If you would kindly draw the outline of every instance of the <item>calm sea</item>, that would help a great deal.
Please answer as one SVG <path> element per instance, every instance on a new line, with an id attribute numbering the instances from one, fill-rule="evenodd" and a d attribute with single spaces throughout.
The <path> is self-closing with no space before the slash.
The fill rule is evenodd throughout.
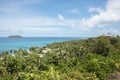
<path id="1" fill-rule="evenodd" d="M 0 52 L 7 51 L 11 50 L 11 49 L 15 50 L 20 48 L 25 49 L 29 49 L 31 46 L 35 46 L 42 47 L 48 44 L 55 42 L 59 42 L 71 40 L 76 40 L 83 39 L 85 38 L 77 37 L 31 37 L 17 38 L 10 38 L 0 37 Z"/>

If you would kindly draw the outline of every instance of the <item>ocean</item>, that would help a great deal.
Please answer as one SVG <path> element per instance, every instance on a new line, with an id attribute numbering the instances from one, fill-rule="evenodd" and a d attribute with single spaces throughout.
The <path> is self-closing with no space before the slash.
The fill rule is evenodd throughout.
<path id="1" fill-rule="evenodd" d="M 56 42 L 59 42 L 72 40 L 76 40 L 85 39 L 81 37 L 28 37 L 18 38 L 14 38 L 0 37 L 0 52 L 7 51 L 8 51 L 12 49 L 12 50 L 16 50 L 20 48 L 24 49 L 28 49 L 32 46 L 42 47 L 47 45 L 48 44 Z"/>

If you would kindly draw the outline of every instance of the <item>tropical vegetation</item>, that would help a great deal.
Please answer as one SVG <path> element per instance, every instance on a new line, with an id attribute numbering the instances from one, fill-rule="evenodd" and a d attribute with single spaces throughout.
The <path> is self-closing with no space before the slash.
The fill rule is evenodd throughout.
<path id="1" fill-rule="evenodd" d="M 90 38 L 83 40 L 76 40 L 60 42 L 56 42 L 43 47 L 42 48 L 38 47 L 34 47 L 34 46 L 29 49 L 29 51 L 27 50 L 22 49 L 14 50 L 7 51 L 0 53 L 0 80 L 120 80 L 120 36 L 116 36 L 112 35 L 114 36 L 102 36 Z"/>

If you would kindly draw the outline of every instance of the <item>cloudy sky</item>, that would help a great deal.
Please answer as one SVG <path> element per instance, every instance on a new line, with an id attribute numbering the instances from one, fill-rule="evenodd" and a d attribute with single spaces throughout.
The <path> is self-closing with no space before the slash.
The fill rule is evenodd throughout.
<path id="1" fill-rule="evenodd" d="M 117 34 L 120 35 L 120 0 L 0 0 L 0 37 L 4 37 L 10 35 L 20 35 L 28 37 L 86 37 L 97 36 L 103 34 L 105 34 L 109 32 L 113 34 Z"/>

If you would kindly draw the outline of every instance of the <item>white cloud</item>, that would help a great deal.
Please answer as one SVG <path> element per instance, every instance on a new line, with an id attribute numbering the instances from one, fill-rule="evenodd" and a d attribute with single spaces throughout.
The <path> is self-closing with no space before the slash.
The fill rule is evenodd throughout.
<path id="1" fill-rule="evenodd" d="M 13 35 L 20 34 L 18 35 L 28 36 L 26 37 L 30 36 L 49 36 L 50 33 L 50 36 L 55 36 L 55 33 L 60 32 L 61 32 L 61 29 L 60 28 L 50 27 L 28 27 L 22 26 L 20 27 L 16 26 L 18 27 L 14 26 L 10 26 L 8 27 L 4 27 L 0 28 L 0 36 L 4 36 Z M 46 34 L 47 34 L 48 35 L 46 35 Z"/>
<path id="2" fill-rule="evenodd" d="M 100 32 L 100 34 L 106 34 L 107 36 L 108 33 L 118 35 L 120 35 L 119 31 L 115 29 L 111 28 L 109 29 L 105 29 Z"/>
<path id="3" fill-rule="evenodd" d="M 108 0 L 104 9 L 98 8 L 92 8 L 88 10 L 91 11 L 96 11 L 99 13 L 95 15 L 94 15 L 89 18 L 83 19 L 80 21 L 81 22 L 77 24 L 79 25 L 75 26 L 81 28 L 79 29 L 84 29 L 84 30 L 95 27 L 99 27 L 114 23 L 119 22 L 120 22 L 120 0 Z"/>
<path id="4" fill-rule="evenodd" d="M 11 19 L 0 19 L 0 36 L 4 36 L 2 35 L 6 36 L 5 34 L 9 35 L 18 34 L 28 36 L 47 36 L 48 33 L 48 35 L 51 34 L 51 36 L 55 36 L 55 33 L 60 32 L 61 32 L 61 29 L 58 27 L 51 27 L 54 26 L 58 26 L 63 24 L 58 24 L 57 20 L 59 19 L 50 18 L 42 17 L 40 18 L 23 18 L 19 19 L 21 18 L 13 19 L 15 18 Z"/>
<path id="5" fill-rule="evenodd" d="M 75 25 L 75 24 L 79 23 L 79 20 L 71 20 L 65 19 L 63 20 L 65 21 L 60 21 L 64 19 L 53 18 L 44 17 L 40 17 L 38 18 L 11 18 L 13 19 L 9 18 L 8 19 L 6 18 L 0 19 L 0 36 L 3 36 L 4 34 L 11 35 L 9 34 L 13 35 L 11 34 L 17 34 L 29 36 L 39 36 L 43 35 L 44 37 L 44 34 L 53 36 L 57 35 L 58 31 L 59 32 L 65 31 L 59 26 L 74 27 Z"/>
<path id="6" fill-rule="evenodd" d="M 60 14 L 58 14 L 58 18 L 62 21 L 64 20 L 64 17 Z"/>
<path id="7" fill-rule="evenodd" d="M 2 27 L 1 26 L 0 31 L 6 31 L 4 32 L 9 31 L 7 32 L 13 31 L 11 32 L 15 31 L 13 32 L 22 31 L 28 32 L 26 31 L 34 32 L 38 32 L 51 31 L 60 30 L 60 28 L 52 27 L 48 27 L 38 26 L 40 27 L 36 26 L 38 27 L 34 26 L 18 26 L 20 27 L 16 26 L 11 26 L 7 27 Z"/>
<path id="8" fill-rule="evenodd" d="M 71 13 L 76 14 L 81 12 L 79 10 L 75 8 L 76 9 L 72 9 L 67 12 Z"/>
<path id="9" fill-rule="evenodd" d="M 34 27 L 49 26 L 64 26 L 75 27 L 75 25 L 81 21 L 77 20 L 63 19 L 65 18 L 61 15 L 57 15 L 59 16 L 59 20 L 58 18 L 50 18 L 46 17 L 32 18 L 11 18 L 13 19 L 9 18 L 8 19 L 6 18 L 1 18 L 0 21 L 0 29 L 3 28 L 7 27 L 8 28 L 13 26 L 18 27 L 23 27 L 21 26 L 26 27 Z"/>
<path id="10" fill-rule="evenodd" d="M 100 7 L 96 8 L 92 7 L 90 7 L 88 11 L 91 12 L 93 12 L 94 11 L 99 13 L 103 11 Z"/>
<path id="11" fill-rule="evenodd" d="M 19 19 L 21 18 L 17 19 L 0 19 L 1 27 L 7 26 L 5 27 L 14 26 L 18 27 L 23 26 L 41 26 L 54 25 L 58 25 L 57 20 L 58 19 L 51 18 L 42 17 L 38 18 L 25 18 Z"/>

